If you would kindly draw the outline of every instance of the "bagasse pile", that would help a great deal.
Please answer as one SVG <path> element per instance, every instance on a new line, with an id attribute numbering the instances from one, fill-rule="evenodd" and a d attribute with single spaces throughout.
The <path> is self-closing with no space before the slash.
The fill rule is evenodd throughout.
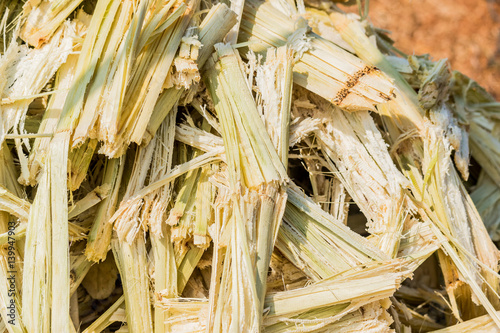
<path id="1" fill-rule="evenodd" d="M 0 237 L 2 254 L 0 268 L 0 332 L 428 332 L 500 332 L 499 253 L 494 242 L 500 241 L 500 105 L 473 80 L 450 70 L 446 61 L 401 54 L 383 31 L 371 25 L 360 1 L 360 16 L 343 13 L 333 2 L 320 0 L 236 0 L 225 3 L 195 0 L 83 0 L 3 0 L 0 4 L 0 95 Z"/>

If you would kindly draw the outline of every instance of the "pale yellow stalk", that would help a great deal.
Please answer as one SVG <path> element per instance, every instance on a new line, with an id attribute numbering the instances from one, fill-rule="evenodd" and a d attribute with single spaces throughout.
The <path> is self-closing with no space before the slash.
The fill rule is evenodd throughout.
<path id="1" fill-rule="evenodd" d="M 42 1 L 28 1 L 24 4 L 22 15 L 27 18 L 21 30 L 20 37 L 34 47 L 38 48 L 43 44 L 50 40 L 52 36 L 55 32 L 78 6 L 83 0 L 64 0 L 55 2 L 44 0 Z"/>
<path id="2" fill-rule="evenodd" d="M 367 226 L 373 242 L 384 252 L 393 257 L 397 255 L 399 241 L 404 223 L 408 216 L 408 210 L 403 191 L 410 185 L 404 177 L 397 169 L 390 156 L 385 143 L 373 120 L 365 110 L 354 113 L 343 111 L 317 96 L 309 95 L 308 97 L 314 104 L 309 104 L 302 100 L 297 102 L 296 106 L 302 119 L 307 119 L 308 112 L 313 113 L 315 118 L 321 119 L 323 123 L 315 132 L 317 141 L 324 158 L 320 163 L 331 171 L 343 184 L 349 194 L 357 204 L 368 220 Z"/>
<path id="3" fill-rule="evenodd" d="M 0 70 L 6 79 L 0 86 L 2 96 L 12 99 L 12 102 L 2 106 L 2 128 L 0 134 L 0 142 L 4 141 L 6 133 L 12 130 L 14 134 L 25 134 L 24 125 L 29 104 L 35 99 L 33 95 L 38 94 L 64 62 L 72 51 L 76 24 L 69 22 L 60 27 L 49 43 L 38 49 L 30 49 L 25 45 L 18 45 L 15 36 L 9 47 L 0 59 Z M 23 146 L 30 151 L 30 144 L 28 138 L 16 138 L 15 143 L 22 170 L 20 182 L 25 184 L 29 173 L 28 166 L 28 159 L 23 151 Z M 25 99 L 18 99 L 22 96 L 33 96 Z"/>
<path id="4" fill-rule="evenodd" d="M 51 220 L 52 228 L 51 232 L 52 236 L 52 266 L 51 314 L 52 318 L 51 325 L 51 332 L 63 332 L 69 330 L 69 325 L 73 325 L 69 321 L 70 284 L 69 277 L 69 248 L 68 225 L 67 175 L 68 173 L 67 167 L 68 155 L 66 150 L 69 145 L 70 136 L 68 132 L 62 132 L 57 134 L 51 141 L 48 166 L 50 170 L 50 200 Z"/>
<path id="5" fill-rule="evenodd" d="M 359 110 L 374 109 L 374 106 L 392 99 L 393 86 L 391 80 L 377 69 L 366 64 L 361 60 L 333 43 L 313 33 L 310 33 L 305 20 L 301 18 L 291 19 L 291 13 L 282 13 L 283 8 L 277 8 L 269 1 L 250 0 L 245 2 L 239 37 L 239 42 L 249 42 L 249 48 L 256 52 L 263 52 L 270 47 L 278 47 L 289 43 L 296 52 L 298 61 L 294 67 L 294 82 L 306 88 L 343 108 L 350 110 Z M 290 7 L 286 4 L 281 7 Z"/>
<path id="6" fill-rule="evenodd" d="M 0 249 L 0 321 L 2 321 L 5 330 L 10 333 L 17 333 L 26 332 L 22 317 L 21 304 L 21 296 L 20 289 L 22 285 L 22 278 L 21 274 L 24 251 L 24 241 L 15 239 L 14 220 L 14 216 L 9 215 L 9 212 L 19 216 L 20 211 L 27 208 L 26 202 L 19 197 L 24 195 L 23 191 L 16 180 L 18 175 L 14 167 L 14 162 L 7 145 L 5 143 L 0 146 L 0 160 L 2 167 L 0 170 L 0 185 L 2 189 L 2 201 L 6 200 L 7 206 L 2 207 L 0 214 L 0 231 L 6 235 L 5 240 L 6 247 Z M 21 215 L 25 216 L 26 210 Z"/>
<path id="7" fill-rule="evenodd" d="M 145 47 L 142 54 L 137 54 L 137 60 L 134 65 L 135 69 L 130 76 L 123 101 L 123 107 L 116 122 L 109 127 L 116 130 L 116 135 L 110 132 L 110 136 L 101 150 L 109 156 L 117 156 L 123 153 L 125 147 L 131 142 L 141 143 L 144 132 L 158 98 L 163 88 L 163 84 L 174 59 L 176 51 L 181 41 L 183 33 L 188 26 L 198 4 L 198 0 L 191 0 L 186 3 L 186 11 L 172 27 L 162 32 L 159 37 Z M 120 81 L 121 78 L 114 78 Z"/>
<path id="8" fill-rule="evenodd" d="M 164 230 L 161 237 L 155 234 L 151 234 L 152 247 L 155 261 L 154 284 L 155 288 L 154 315 L 154 332 L 157 333 L 172 332 L 170 325 L 167 322 L 170 315 L 169 311 L 164 309 L 157 304 L 157 295 L 161 293 L 168 298 L 173 298 L 178 295 L 177 268 L 175 262 L 174 252 L 169 232 Z"/>
<path id="9" fill-rule="evenodd" d="M 227 33 L 236 22 L 236 15 L 223 3 L 219 3 L 211 8 L 207 15 L 200 25 L 199 39 L 202 45 L 197 61 L 198 67 L 200 70 L 213 52 L 213 45 L 221 41 Z M 174 88 L 169 88 L 160 95 L 154 109 L 146 129 L 143 135 L 143 140 L 148 143 L 156 132 L 163 120 L 172 109 L 179 101 L 185 88 L 178 89 Z"/>
<path id="10" fill-rule="evenodd" d="M 169 311 L 164 309 L 157 304 L 157 298 L 158 294 L 162 293 L 167 297 L 177 297 L 178 293 L 177 284 L 178 274 L 173 246 L 170 233 L 170 227 L 166 225 L 165 220 L 167 207 L 171 199 L 171 183 L 153 192 L 149 195 L 152 201 L 148 224 L 150 228 L 150 234 L 153 257 L 154 257 L 154 286 L 154 300 L 152 303 L 154 307 L 154 333 L 172 332 L 171 327 L 167 322 L 170 315 Z M 156 144 L 151 171 L 151 182 L 159 179 L 171 171 L 174 146 L 174 135 L 176 112 L 171 112 L 163 123 L 155 138 Z"/>
<path id="11" fill-rule="evenodd" d="M 24 324 L 29 332 L 50 332 L 50 321 L 51 317 L 50 304 L 51 278 L 51 254 L 50 195 L 50 176 L 48 170 L 44 170 L 39 181 L 39 185 L 36 197 L 31 208 L 26 237 L 26 245 L 23 275 L 22 310 Z"/>
<path id="12" fill-rule="evenodd" d="M 193 243 L 197 246 L 203 249 L 207 249 L 210 245 L 210 237 L 208 233 L 208 228 L 213 222 L 213 211 L 212 207 L 215 197 L 215 188 L 209 181 L 209 177 L 212 173 L 215 167 L 205 166 L 201 168 L 201 173 L 196 194 L 196 213 L 195 224 L 193 230 Z"/>
<path id="13" fill-rule="evenodd" d="M 0 211 L 8 212 L 8 213 L 17 217 L 22 222 L 27 222 L 29 217 L 29 213 L 31 205 L 29 202 L 24 199 L 20 198 L 16 195 L 11 192 L 6 188 L 0 184 Z"/>
<path id="14" fill-rule="evenodd" d="M 38 133 L 43 134 L 48 133 L 52 134 L 55 129 L 70 87 L 74 77 L 73 72 L 78 59 L 78 55 L 68 55 L 67 61 L 61 66 L 56 75 L 56 79 L 54 89 L 56 92 L 50 99 L 46 109 L 41 123 L 39 128 Z M 31 185 L 36 183 L 36 178 L 40 170 L 43 165 L 50 141 L 50 138 L 36 138 L 29 156 L 28 163 L 29 175 L 24 175 L 20 178 L 24 179 L 24 182 Z"/>
<path id="15" fill-rule="evenodd" d="M 315 281 L 319 281 L 351 269 L 356 270 L 361 269 L 362 265 L 375 261 L 386 261 L 389 257 L 360 236 L 352 231 L 340 221 L 336 220 L 322 209 L 310 199 L 303 195 L 296 186 L 291 186 L 288 191 L 288 201 L 284 216 L 284 222 L 281 226 L 278 235 L 276 246 L 294 265 L 301 268 L 305 274 Z"/>
<path id="16" fill-rule="evenodd" d="M 210 321 L 210 330 L 243 328 L 253 330 L 258 330 L 265 291 L 265 286 L 272 249 L 286 201 L 283 184 L 287 181 L 285 169 L 259 116 L 255 102 L 241 66 L 241 61 L 233 48 L 228 45 L 216 44 L 217 55 L 207 67 L 206 83 L 219 117 L 227 158 L 227 177 L 232 198 L 225 214 L 229 214 L 218 226 L 217 233 L 221 232 L 220 228 L 226 228 L 231 235 L 221 273 L 218 268 L 211 277 L 218 275 L 222 277 L 221 291 L 212 288 L 211 293 L 221 293 L 217 301 L 212 301 L 214 314 Z M 230 303 L 223 303 L 225 299 L 231 298 Z M 255 265 L 255 269 L 250 266 Z"/>
<path id="17" fill-rule="evenodd" d="M 109 251 L 113 226 L 109 221 L 114 212 L 118 200 L 118 196 L 125 163 L 123 159 L 112 159 L 107 162 L 104 173 L 103 186 L 110 186 L 110 195 L 100 203 L 91 229 L 88 235 L 87 244 L 85 254 L 88 260 L 95 261 L 104 260 L 108 251 Z"/>
<path id="18" fill-rule="evenodd" d="M 149 278 L 147 272 L 147 254 L 145 244 L 145 240 L 141 233 L 137 238 L 130 243 L 116 239 L 112 239 L 112 248 L 117 265 L 119 269 L 121 278 L 123 282 L 126 308 L 127 322 L 129 332 L 136 333 L 148 333 L 153 331 L 149 286 Z"/>

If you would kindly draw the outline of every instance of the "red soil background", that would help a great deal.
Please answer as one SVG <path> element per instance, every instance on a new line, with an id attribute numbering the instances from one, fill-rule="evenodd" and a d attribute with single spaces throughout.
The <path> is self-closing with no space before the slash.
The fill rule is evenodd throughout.
<path id="1" fill-rule="evenodd" d="M 500 0 L 370 0 L 369 18 L 375 26 L 392 31 L 389 36 L 395 41 L 395 46 L 407 54 L 430 54 L 434 60 L 446 58 L 450 61 L 452 69 L 460 71 L 478 82 L 500 101 Z"/>

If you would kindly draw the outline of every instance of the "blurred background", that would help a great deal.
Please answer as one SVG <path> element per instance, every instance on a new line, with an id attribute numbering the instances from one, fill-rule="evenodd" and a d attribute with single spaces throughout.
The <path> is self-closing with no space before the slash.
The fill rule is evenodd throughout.
<path id="1" fill-rule="evenodd" d="M 500 0 L 370 0 L 369 5 L 369 17 L 375 26 L 391 31 L 390 37 L 395 41 L 396 47 L 407 54 L 418 54 L 429 53 L 434 60 L 448 58 L 453 69 L 458 70 L 477 81 L 500 101 Z"/>

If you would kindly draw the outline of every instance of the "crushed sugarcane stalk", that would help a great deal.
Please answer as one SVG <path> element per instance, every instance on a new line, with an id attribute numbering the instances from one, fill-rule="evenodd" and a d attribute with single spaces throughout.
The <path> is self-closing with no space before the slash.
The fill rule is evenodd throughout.
<path id="1" fill-rule="evenodd" d="M 253 0 L 223 2 L 192 0 L 31 0 L 23 4 L 8 0 L 0 3 L 0 216 L 0 333 L 58 332 L 269 332 L 500 332 L 500 250 L 500 104 L 475 81 L 451 69 L 446 59 L 433 60 L 427 55 L 403 55 L 381 29 L 372 26 L 359 2 L 361 16 L 343 13 L 338 6 L 315 1 Z"/>

